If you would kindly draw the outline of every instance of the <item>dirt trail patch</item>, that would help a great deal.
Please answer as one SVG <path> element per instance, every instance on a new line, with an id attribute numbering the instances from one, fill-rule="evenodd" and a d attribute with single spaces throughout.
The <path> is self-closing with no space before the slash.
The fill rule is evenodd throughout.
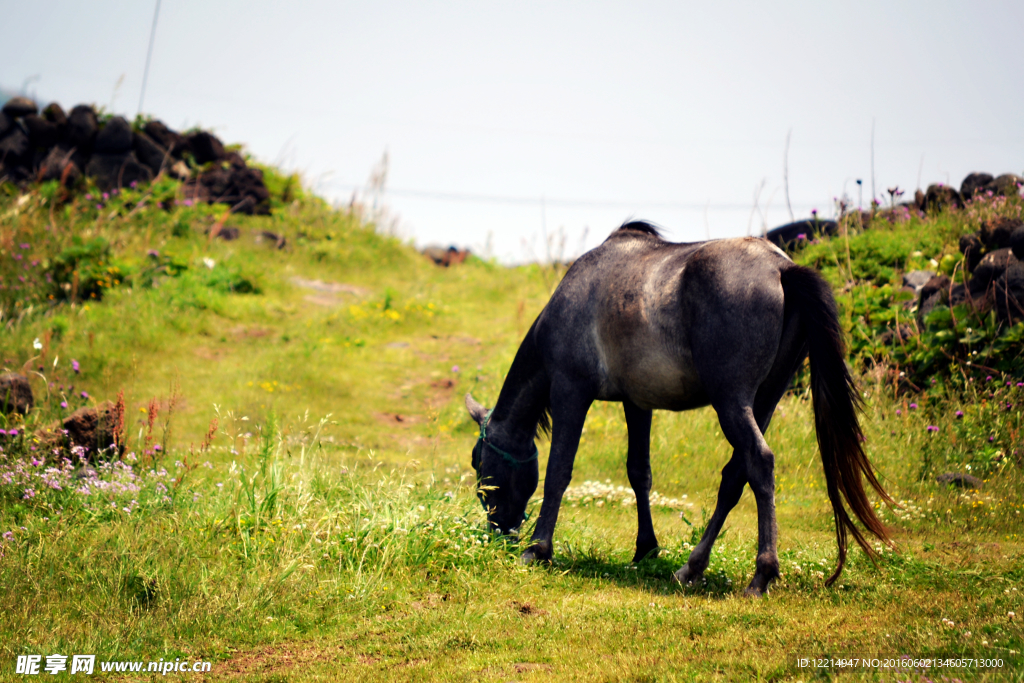
<path id="1" fill-rule="evenodd" d="M 231 678 L 261 674 L 272 674 L 304 669 L 315 663 L 336 662 L 341 656 L 341 647 L 328 649 L 307 643 L 286 643 L 271 646 L 239 654 L 219 666 L 217 670 L 217 678 Z"/>
<path id="2" fill-rule="evenodd" d="M 327 282 L 315 279 L 307 279 L 296 276 L 291 279 L 292 283 L 301 288 L 311 290 L 318 293 L 304 297 L 306 301 L 319 305 L 328 307 L 337 305 L 343 301 L 340 295 L 345 294 L 363 298 L 370 293 L 369 289 L 345 283 Z"/>

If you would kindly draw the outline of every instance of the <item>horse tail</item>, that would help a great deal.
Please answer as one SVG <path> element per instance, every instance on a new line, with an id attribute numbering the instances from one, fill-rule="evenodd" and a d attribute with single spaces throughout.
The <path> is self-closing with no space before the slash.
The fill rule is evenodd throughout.
<path id="1" fill-rule="evenodd" d="M 780 274 L 786 300 L 795 304 L 805 333 L 809 354 L 816 433 L 821 454 L 828 494 L 834 514 L 838 555 L 837 567 L 825 584 L 830 586 L 841 574 L 847 556 L 847 538 L 849 533 L 873 561 L 878 556 L 847 512 L 847 506 L 868 531 L 887 544 L 891 544 L 887 530 L 876 515 L 863 485 L 862 476 L 887 504 L 894 503 L 880 484 L 863 449 L 864 438 L 857 417 L 862 401 L 845 361 L 846 351 L 836 303 L 830 287 L 818 272 L 810 268 L 793 265 Z"/>

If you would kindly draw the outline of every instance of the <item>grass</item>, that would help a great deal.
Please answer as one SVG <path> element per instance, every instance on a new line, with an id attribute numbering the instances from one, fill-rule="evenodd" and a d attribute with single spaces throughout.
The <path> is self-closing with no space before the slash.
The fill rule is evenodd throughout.
<path id="1" fill-rule="evenodd" d="M 488 534 L 468 460 L 477 431 L 460 403 L 465 391 L 492 405 L 519 341 L 548 296 L 551 274 L 535 266 L 508 270 L 474 258 L 458 268 L 438 269 L 405 246 L 308 197 L 277 205 L 273 217 L 229 218 L 243 233 L 237 242 L 209 238 L 205 232 L 223 217 L 222 208 L 175 205 L 173 183 L 152 193 L 165 207 L 138 208 L 144 194 L 109 200 L 103 211 L 48 188 L 0 200 L 0 272 L 6 285 L 34 259 L 41 264 L 33 287 L 5 293 L 0 358 L 9 369 L 30 368 L 39 405 L 29 416 L 2 424 L 20 434 L 0 438 L 0 559 L 0 679 L 13 679 L 18 654 L 95 653 L 102 660 L 211 660 L 211 680 L 565 680 L 598 681 L 812 680 L 833 675 L 797 667 L 797 656 L 966 654 L 1003 660 L 1003 669 L 945 672 L 961 680 L 1021 680 L 1024 476 L 1019 460 L 1021 391 L 1014 382 L 950 379 L 920 400 L 865 377 L 865 426 L 870 456 L 901 508 L 883 513 L 898 543 L 874 566 L 857 550 L 837 586 L 823 587 L 835 559 L 835 544 L 807 396 L 797 390 L 783 399 L 767 437 L 775 452 L 782 577 L 764 600 L 743 599 L 756 548 L 756 509 L 748 492 L 733 512 L 701 586 L 683 589 L 672 580 L 713 506 L 721 468 L 731 454 L 711 410 L 655 414 L 652 438 L 656 530 L 664 550 L 658 558 L 631 565 L 636 519 L 626 494 L 624 420 L 619 405 L 595 404 L 588 417 L 570 495 L 556 531 L 556 558 L 549 566 L 520 566 L 518 544 Z M 76 460 L 33 465 L 32 431 L 83 404 L 114 398 L 123 389 L 130 416 L 126 457 L 82 480 Z M 117 267 L 86 300 L 45 278 L 77 238 L 107 242 L 92 262 Z M 972 472 L 988 480 L 979 493 L 940 486 L 933 477 L 945 471 Z M 840 674 L 842 680 L 925 680 L 920 674 L 861 670 Z M 288 238 L 285 251 L 254 241 L 266 229 Z"/>

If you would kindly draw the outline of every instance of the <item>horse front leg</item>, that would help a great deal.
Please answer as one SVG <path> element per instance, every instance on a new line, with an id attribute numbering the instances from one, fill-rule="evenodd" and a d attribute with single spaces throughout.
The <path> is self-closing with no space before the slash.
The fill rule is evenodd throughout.
<path id="1" fill-rule="evenodd" d="M 652 484 L 652 477 L 650 463 L 650 435 L 652 416 L 652 411 L 641 409 L 627 399 L 623 403 L 628 433 L 627 474 L 636 498 L 638 525 L 634 563 L 649 557 L 656 557 L 658 548 L 650 510 L 649 495 Z"/>
<path id="2" fill-rule="evenodd" d="M 553 382 L 551 391 L 552 435 L 551 449 L 547 465 L 544 486 L 544 496 L 536 526 L 531 538 L 531 544 L 520 558 L 523 563 L 551 560 L 553 552 L 553 535 L 562 498 L 571 480 L 573 466 L 587 412 L 592 401 L 592 396 L 582 394 L 570 386 L 563 388 Z"/>

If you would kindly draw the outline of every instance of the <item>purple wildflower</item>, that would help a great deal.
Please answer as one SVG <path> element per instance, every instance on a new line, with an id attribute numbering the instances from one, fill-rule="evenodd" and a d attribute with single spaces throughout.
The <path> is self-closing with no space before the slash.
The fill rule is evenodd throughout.
<path id="1" fill-rule="evenodd" d="M 89 399 L 89 395 L 86 391 L 82 391 L 81 393 L 81 397 L 85 399 Z"/>
<path id="2" fill-rule="evenodd" d="M 103 206 L 102 204 L 97 204 L 96 207 L 97 210 L 102 210 Z"/>
<path id="3" fill-rule="evenodd" d="M 148 256 L 155 258 L 159 258 L 159 251 L 155 250 L 156 249 L 152 249 L 147 252 Z"/>
<path id="4" fill-rule="evenodd" d="M 912 403 L 908 406 L 910 410 L 914 410 L 918 408 L 918 406 L 916 403 Z"/>
<path id="5" fill-rule="evenodd" d="M 25 250 L 30 248 L 30 244 L 26 243 L 21 243 L 20 246 L 21 249 Z"/>
<path id="6" fill-rule="evenodd" d="M 4 540 L 9 541 L 13 540 L 14 536 L 13 532 L 9 531 L 5 531 L 3 535 Z"/>
<path id="7" fill-rule="evenodd" d="M 896 415 L 899 416 L 902 414 L 902 411 L 899 409 L 896 410 Z"/>
<path id="8" fill-rule="evenodd" d="M 958 419 L 962 419 L 964 415 L 963 411 L 959 410 L 958 409 L 955 413 L 955 418 Z"/>
<path id="9" fill-rule="evenodd" d="M 137 186 L 138 182 L 134 180 L 130 183 L 130 187 L 134 190 Z"/>
<path id="10" fill-rule="evenodd" d="M 934 425 L 928 425 L 925 429 L 929 432 L 937 432 L 939 431 L 939 427 Z"/>
<path id="11" fill-rule="evenodd" d="M 109 200 L 110 195 L 106 192 L 105 191 L 102 195 L 103 199 L 105 200 Z"/>
<path id="12" fill-rule="evenodd" d="M 91 193 L 87 193 L 85 196 L 85 198 L 87 201 L 91 201 L 93 199 L 93 195 Z"/>
<path id="13" fill-rule="evenodd" d="M 73 371 L 77 374 L 80 372 L 80 366 L 78 361 L 74 359 L 73 358 L 71 362 Z"/>
<path id="14" fill-rule="evenodd" d="M 451 370 L 453 373 L 457 373 L 460 372 L 460 368 L 458 365 L 454 365 Z"/>
<path id="15" fill-rule="evenodd" d="M 60 406 L 62 408 L 66 409 L 68 406 L 67 402 L 65 401 L 61 401 Z"/>

